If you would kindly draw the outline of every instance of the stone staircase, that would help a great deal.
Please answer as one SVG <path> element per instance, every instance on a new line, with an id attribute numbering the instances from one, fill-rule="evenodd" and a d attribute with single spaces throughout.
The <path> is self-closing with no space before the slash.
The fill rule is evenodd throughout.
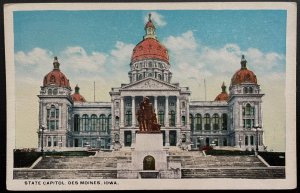
<path id="1" fill-rule="evenodd" d="M 32 169 L 100 169 L 104 170 L 109 169 L 115 169 L 117 166 L 117 158 L 109 157 L 77 157 L 69 156 L 67 157 L 45 157 Z"/>
<path id="2" fill-rule="evenodd" d="M 81 170 L 75 169 L 77 170 L 71 169 L 41 169 L 14 169 L 13 176 L 14 179 L 116 179 L 117 177 L 117 170 L 94 170 L 96 169 L 90 170 L 91 169 L 85 170 Z"/>

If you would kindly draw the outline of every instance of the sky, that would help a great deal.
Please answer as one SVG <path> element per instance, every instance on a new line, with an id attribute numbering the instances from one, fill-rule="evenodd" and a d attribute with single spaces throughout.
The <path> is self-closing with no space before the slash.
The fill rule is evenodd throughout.
<path id="1" fill-rule="evenodd" d="M 96 85 L 96 101 L 110 101 L 109 91 L 113 88 L 129 82 L 128 74 L 131 55 L 134 46 L 142 40 L 144 33 L 144 26 L 151 11 L 158 39 L 169 51 L 171 70 L 173 74 L 172 82 L 179 82 L 181 86 L 189 86 L 192 92 L 191 100 L 204 100 L 204 78 L 206 82 L 207 94 L 207 100 L 213 100 L 221 91 L 221 85 L 223 80 L 228 89 L 232 75 L 240 68 L 241 55 L 244 54 L 248 62 L 247 67 L 257 75 L 258 82 L 261 86 L 261 91 L 266 94 L 263 98 L 263 126 L 265 130 L 265 143 L 271 151 L 285 151 L 285 110 L 286 28 L 286 11 L 282 10 L 161 10 L 145 10 L 141 11 L 123 10 L 100 10 L 86 11 L 14 11 L 14 52 L 16 83 L 16 148 L 37 147 L 38 111 L 38 96 L 43 77 L 53 69 L 53 57 L 57 56 L 60 63 L 60 69 L 68 78 L 73 89 L 77 83 L 80 88 L 80 93 L 89 101 L 93 101 L 93 81 Z"/>

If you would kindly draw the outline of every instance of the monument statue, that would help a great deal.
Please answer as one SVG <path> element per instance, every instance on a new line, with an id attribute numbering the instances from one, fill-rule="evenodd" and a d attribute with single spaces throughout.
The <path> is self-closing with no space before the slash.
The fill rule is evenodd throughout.
<path id="1" fill-rule="evenodd" d="M 140 104 L 140 108 L 137 112 L 137 119 L 139 124 L 139 128 L 140 132 L 150 133 L 154 133 L 161 132 L 160 130 L 161 124 L 160 126 L 157 122 L 156 114 L 150 101 L 148 97 L 144 97 L 143 101 Z"/>

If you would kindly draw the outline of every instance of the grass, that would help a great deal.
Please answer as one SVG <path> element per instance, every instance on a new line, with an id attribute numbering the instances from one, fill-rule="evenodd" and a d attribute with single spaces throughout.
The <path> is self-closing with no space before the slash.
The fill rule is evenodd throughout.
<path id="1" fill-rule="evenodd" d="M 17 150 L 15 151 L 14 152 L 14 168 L 30 167 L 42 154 L 41 152 L 22 152 Z M 88 156 L 95 155 L 95 152 L 79 151 L 65 151 L 63 152 L 44 152 L 44 156 Z"/>

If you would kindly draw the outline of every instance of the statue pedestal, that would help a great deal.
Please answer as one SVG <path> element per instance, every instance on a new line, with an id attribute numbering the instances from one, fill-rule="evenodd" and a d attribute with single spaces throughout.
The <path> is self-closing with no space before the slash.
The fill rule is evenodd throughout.
<path id="1" fill-rule="evenodd" d="M 145 169 L 143 164 L 146 156 L 151 156 L 154 158 L 155 166 L 154 170 L 158 171 L 161 170 L 166 170 L 167 168 L 167 154 L 163 149 L 163 137 L 162 133 L 137 133 L 136 136 L 135 150 L 132 153 L 132 167 L 137 170 L 141 170 Z"/>

